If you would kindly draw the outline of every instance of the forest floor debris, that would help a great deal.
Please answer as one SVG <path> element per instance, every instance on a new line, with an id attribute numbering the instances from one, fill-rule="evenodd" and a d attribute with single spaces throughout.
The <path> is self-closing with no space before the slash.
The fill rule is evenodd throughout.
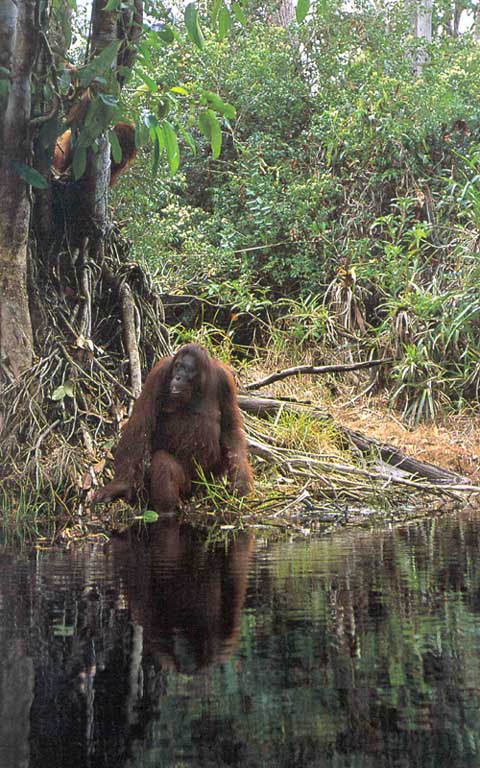
<path id="1" fill-rule="evenodd" d="M 195 498 L 180 510 L 180 520 L 212 529 L 212 535 L 227 536 L 241 528 L 274 535 L 304 536 L 330 533 L 339 528 L 401 522 L 471 504 L 477 504 L 480 497 L 480 417 L 466 413 L 446 416 L 443 421 L 408 430 L 389 407 L 385 394 L 359 396 L 370 373 L 360 370 L 346 374 L 289 376 L 275 381 L 266 389 L 240 398 L 272 405 L 271 413 L 245 413 L 245 423 L 255 467 L 255 495 L 246 499 L 233 498 L 223 482 L 204 485 Z M 67 441 L 58 420 L 49 423 L 38 420 L 42 428 L 32 441 L 30 461 L 35 467 L 30 496 L 24 484 L 24 499 L 3 501 L 3 518 L 39 531 L 45 518 L 53 527 L 50 539 L 68 545 L 84 538 L 101 537 L 130 524 L 138 515 L 148 523 L 156 518 L 149 510 L 138 508 L 132 511 L 120 501 L 105 508 L 89 505 L 89 491 L 108 480 L 112 466 L 110 449 L 118 438 L 119 418 L 112 412 L 93 413 L 103 427 L 92 436 L 86 426 L 89 408 L 85 406 L 76 431 L 77 413 L 69 415 L 69 437 Z M 278 358 L 241 369 L 241 384 L 257 381 L 282 367 Z M 386 462 L 378 446 L 367 441 L 373 439 L 413 458 L 413 471 Z M 91 381 L 77 365 L 75 388 L 88 391 Z M 69 466 L 70 487 L 63 492 L 54 478 L 65 485 L 63 467 Z M 366 446 L 351 438 L 353 429 L 365 437 Z M 440 469 L 438 478 L 430 474 L 430 463 Z M 53 525 L 46 507 L 56 506 Z M 41 497 L 43 484 L 50 495 Z M 73 398 L 60 400 L 64 407 Z M 92 439 L 85 441 L 85 430 Z"/>

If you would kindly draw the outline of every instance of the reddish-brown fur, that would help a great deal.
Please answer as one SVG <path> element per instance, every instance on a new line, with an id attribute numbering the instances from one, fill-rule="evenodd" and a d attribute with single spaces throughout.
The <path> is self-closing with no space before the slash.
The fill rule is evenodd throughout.
<path id="1" fill-rule="evenodd" d="M 122 152 L 121 160 L 117 163 L 112 156 L 111 163 L 110 187 L 116 183 L 119 177 L 127 171 L 133 163 L 136 156 L 135 133 L 135 125 L 122 122 L 118 122 L 113 129 L 117 136 Z M 53 164 L 54 169 L 59 173 L 63 173 L 67 171 L 71 165 L 73 160 L 72 139 L 72 132 L 69 128 L 57 139 L 54 151 Z"/>
<path id="2" fill-rule="evenodd" d="M 201 345 L 187 344 L 173 357 L 165 357 L 156 364 L 147 377 L 141 393 L 134 406 L 132 414 L 124 429 L 115 454 L 115 478 L 95 494 L 93 502 L 108 502 L 120 497 L 132 501 L 144 482 L 146 456 L 151 456 L 150 479 L 150 504 L 157 512 L 174 508 L 182 497 L 188 497 L 192 492 L 192 482 L 202 473 L 216 477 L 226 475 L 232 488 L 243 496 L 252 490 L 252 474 L 247 455 L 247 447 L 242 417 L 237 400 L 237 389 L 231 372 L 227 366 L 212 357 Z M 193 390 L 185 400 L 172 394 L 172 372 L 175 364 L 187 358 L 195 363 L 195 375 Z"/>

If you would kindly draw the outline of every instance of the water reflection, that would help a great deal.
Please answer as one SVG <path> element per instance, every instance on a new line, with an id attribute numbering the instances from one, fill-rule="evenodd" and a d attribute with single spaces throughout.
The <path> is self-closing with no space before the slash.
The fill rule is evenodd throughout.
<path id="1" fill-rule="evenodd" d="M 5 547 L 0 556 L 0 768 L 187 766 L 379 766 L 477 766 L 480 735 L 480 623 L 479 514 L 471 512 L 385 531 L 342 534 L 321 541 L 270 544 L 242 536 L 228 546 L 210 544 L 205 536 L 170 521 L 152 528 L 132 530 L 108 544 L 66 551 L 19 553 Z"/>
<path id="2" fill-rule="evenodd" d="M 245 599 L 248 567 L 254 545 L 253 537 L 241 535 L 227 547 L 204 547 L 204 537 L 188 526 L 180 527 L 176 521 L 169 519 L 153 526 L 132 529 L 122 536 L 112 540 L 109 547 L 125 586 L 125 595 L 134 625 L 142 628 L 142 657 L 157 669 L 172 668 L 179 672 L 191 674 L 213 663 L 224 661 L 230 656 L 236 644 L 240 625 L 241 610 Z"/>

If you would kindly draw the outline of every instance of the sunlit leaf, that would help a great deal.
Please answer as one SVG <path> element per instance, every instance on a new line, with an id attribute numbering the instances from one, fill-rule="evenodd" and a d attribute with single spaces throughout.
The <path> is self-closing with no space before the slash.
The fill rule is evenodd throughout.
<path id="1" fill-rule="evenodd" d="M 245 14 L 243 10 L 238 2 L 233 2 L 231 7 L 234 14 L 236 18 L 244 28 L 247 24 L 247 19 Z"/>
<path id="2" fill-rule="evenodd" d="M 234 106 L 224 101 L 219 95 L 215 93 L 210 91 L 206 91 L 205 96 L 209 105 L 215 110 L 223 115 L 229 119 L 233 119 L 236 114 L 236 110 Z"/>
<path id="3" fill-rule="evenodd" d="M 183 137 L 188 145 L 194 156 L 196 155 L 196 146 L 193 138 L 191 134 L 187 131 L 180 124 L 179 129 Z"/>
<path id="4" fill-rule="evenodd" d="M 199 126 L 201 131 L 206 138 L 210 140 L 212 151 L 212 155 L 214 159 L 218 158 L 220 154 L 222 141 L 222 137 L 220 125 L 213 110 L 209 109 L 200 113 L 199 118 Z"/>
<path id="5" fill-rule="evenodd" d="M 156 512 L 152 510 L 146 510 L 141 517 L 146 523 L 152 523 L 157 522 L 159 518 L 159 514 Z"/>
<path id="6" fill-rule="evenodd" d="M 295 9 L 297 23 L 301 23 L 305 19 L 309 11 L 310 7 L 310 0 L 297 0 L 296 11 Z"/>
<path id="7" fill-rule="evenodd" d="M 66 395 L 66 393 L 65 389 L 63 385 L 61 385 L 53 392 L 51 396 L 51 400 L 55 401 L 59 401 L 64 399 Z"/>
<path id="8" fill-rule="evenodd" d="M 198 48 L 203 49 L 204 45 L 204 37 L 200 27 L 197 9 L 194 3 L 190 3 L 185 7 L 184 18 L 187 31 L 191 39 Z"/>
<path id="9" fill-rule="evenodd" d="M 174 86 L 169 90 L 174 93 L 179 93 L 177 94 L 188 96 L 189 94 L 188 90 L 182 86 Z"/>
<path id="10" fill-rule="evenodd" d="M 178 169 L 180 159 L 178 141 L 175 131 L 169 122 L 165 121 L 163 125 L 163 130 L 165 146 L 171 175 L 174 175 Z"/>
<path id="11" fill-rule="evenodd" d="M 54 636 L 59 637 L 74 637 L 75 629 L 73 625 L 53 625 L 52 631 Z"/>
<path id="12" fill-rule="evenodd" d="M 220 40 L 223 40 L 228 34 L 232 26 L 232 20 L 230 14 L 228 10 L 225 6 L 222 6 L 219 12 L 218 22 L 219 36 Z"/>
<path id="13" fill-rule="evenodd" d="M 66 396 L 72 398 L 74 397 L 74 384 L 71 380 L 67 379 L 64 383 L 63 386 L 65 393 Z"/>

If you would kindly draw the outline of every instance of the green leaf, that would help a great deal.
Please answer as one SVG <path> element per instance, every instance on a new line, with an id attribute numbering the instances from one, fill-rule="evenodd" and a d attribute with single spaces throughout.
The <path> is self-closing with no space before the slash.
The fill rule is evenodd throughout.
<path id="1" fill-rule="evenodd" d="M 212 155 L 213 159 L 217 159 L 220 155 L 222 142 L 222 135 L 220 125 L 217 120 L 214 114 L 212 112 L 212 124 L 211 141 Z"/>
<path id="2" fill-rule="evenodd" d="M 159 518 L 159 514 L 156 512 L 152 510 L 146 510 L 141 517 L 143 518 L 144 522 L 148 523 L 152 523 L 157 522 Z"/>
<path id="3" fill-rule="evenodd" d="M 72 166 L 73 174 L 76 181 L 84 174 L 86 166 L 87 156 L 87 148 L 84 146 L 77 146 L 75 150 L 73 158 Z"/>
<path id="4" fill-rule="evenodd" d="M 158 89 L 158 85 L 156 81 L 144 72 L 139 72 L 137 73 L 139 77 L 144 83 L 152 93 L 156 93 Z"/>
<path id="5" fill-rule="evenodd" d="M 151 113 L 145 113 L 142 118 L 144 125 L 150 129 L 158 124 L 158 120 L 154 114 L 150 112 Z"/>
<path id="6" fill-rule="evenodd" d="M 64 381 L 63 388 L 66 396 L 72 398 L 74 398 L 74 385 L 72 381 L 68 379 Z"/>
<path id="7" fill-rule="evenodd" d="M 185 7 L 184 17 L 185 23 L 189 37 L 199 49 L 203 49 L 204 45 L 204 37 L 199 22 L 198 13 L 194 3 L 190 3 Z"/>
<path id="8" fill-rule="evenodd" d="M 143 123 L 136 123 L 135 134 L 135 147 L 138 149 L 147 143 L 149 139 L 149 128 Z"/>
<path id="9" fill-rule="evenodd" d="M 169 44 L 174 41 L 175 37 L 173 32 L 171 28 L 169 27 L 165 27 L 165 28 L 158 31 L 157 34 L 160 39 L 164 42 L 168 43 Z"/>
<path id="10" fill-rule="evenodd" d="M 234 106 L 224 101 L 218 94 L 209 91 L 205 91 L 205 96 L 209 105 L 215 110 L 223 115 L 229 119 L 233 119 L 236 114 L 236 110 Z"/>
<path id="11" fill-rule="evenodd" d="M 54 637 L 73 637 L 75 633 L 75 629 L 73 625 L 67 625 L 63 624 L 61 625 L 53 625 L 52 632 Z"/>
<path id="12" fill-rule="evenodd" d="M 115 163 L 120 163 L 122 158 L 122 151 L 117 134 L 113 129 L 108 132 L 108 137 L 110 144 L 112 157 Z"/>
<path id="13" fill-rule="evenodd" d="M 51 400 L 55 401 L 59 401 L 64 399 L 66 395 L 66 393 L 65 389 L 63 385 L 61 385 L 53 392 L 51 396 Z"/>
<path id="14" fill-rule="evenodd" d="M 218 22 L 219 30 L 219 37 L 222 41 L 228 34 L 232 26 L 232 20 L 230 14 L 228 10 L 225 6 L 222 6 L 219 12 L 219 18 Z"/>
<path id="15" fill-rule="evenodd" d="M 301 23 L 306 17 L 309 11 L 310 7 L 310 0 L 298 0 L 297 2 L 296 9 L 295 14 L 296 12 L 296 19 L 298 23 Z"/>
<path id="16" fill-rule="evenodd" d="M 211 132 L 210 123 L 208 117 L 207 111 L 204 111 L 199 114 L 198 122 L 199 120 L 199 126 L 200 130 L 205 137 L 210 140 Z"/>
<path id="17" fill-rule="evenodd" d="M 244 28 L 247 24 L 247 19 L 245 14 L 243 10 L 238 2 L 233 2 L 231 7 L 236 18 Z"/>
<path id="18" fill-rule="evenodd" d="M 182 86 L 173 86 L 170 90 L 171 92 L 176 93 L 187 96 L 189 95 L 189 91 L 185 88 Z"/>
<path id="19" fill-rule="evenodd" d="M 148 134 L 151 141 L 154 142 L 156 141 L 157 131 L 159 128 L 157 116 L 151 113 L 143 114 L 143 123 L 148 130 Z M 144 131 L 141 135 L 145 135 Z"/>
<path id="20" fill-rule="evenodd" d="M 109 127 L 117 112 L 116 108 L 105 103 L 103 99 L 98 98 L 94 98 L 89 105 L 82 129 L 78 139 L 79 146 L 87 147 L 92 145 L 95 139 L 100 137 Z"/>
<path id="21" fill-rule="evenodd" d="M 165 149 L 165 140 L 163 131 L 163 127 L 157 124 L 154 128 L 150 127 L 150 134 L 152 135 L 153 130 L 154 154 L 154 160 L 152 169 L 152 173 L 155 177 L 158 171 L 161 152 Z"/>
<path id="22" fill-rule="evenodd" d="M 108 12 L 118 10 L 121 2 L 123 1 L 121 0 L 108 0 L 107 4 L 105 6 L 102 10 L 105 12 Z"/>
<path id="23" fill-rule="evenodd" d="M 204 136 L 210 140 L 212 151 L 212 155 L 214 159 L 218 158 L 220 154 L 222 139 L 221 129 L 214 112 L 210 109 L 207 110 L 199 114 L 199 127 Z"/>
<path id="24" fill-rule="evenodd" d="M 77 74 L 79 81 L 82 86 L 87 87 L 95 79 L 99 79 L 102 75 L 111 74 L 113 64 L 116 60 L 121 41 L 114 41 L 107 46 L 101 53 L 89 62 L 85 67 L 78 69 Z"/>
<path id="25" fill-rule="evenodd" d="M 212 28 L 216 29 L 218 19 L 218 15 L 221 7 L 222 5 L 222 0 L 215 0 L 214 4 L 213 5 L 211 16 L 211 20 Z"/>
<path id="26" fill-rule="evenodd" d="M 35 188 L 40 189 L 44 189 L 48 188 L 48 182 L 39 172 L 30 166 L 20 163 L 15 163 L 14 167 L 16 172 L 26 183 Z"/>
<path id="27" fill-rule="evenodd" d="M 170 172 L 171 175 L 174 175 L 178 169 L 180 160 L 178 141 L 175 131 L 169 122 L 165 121 L 163 125 L 163 132 L 165 145 Z"/>
<path id="28" fill-rule="evenodd" d="M 196 156 L 196 146 L 193 138 L 190 133 L 183 128 L 180 124 L 179 129 L 182 135 L 189 147 L 192 152 L 193 155 Z"/>

